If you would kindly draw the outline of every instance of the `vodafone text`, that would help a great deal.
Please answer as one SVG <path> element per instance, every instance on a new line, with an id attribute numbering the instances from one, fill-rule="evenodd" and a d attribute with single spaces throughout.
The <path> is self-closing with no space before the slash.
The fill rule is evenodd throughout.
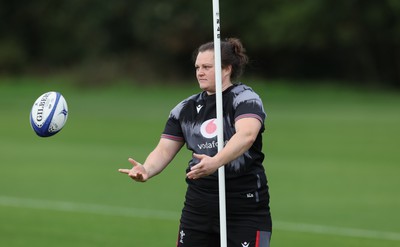
<path id="1" fill-rule="evenodd" d="M 217 148 L 218 146 L 218 142 L 214 140 L 215 141 L 202 143 L 201 144 L 197 144 L 197 145 L 200 150 L 207 149 Z M 228 141 L 227 139 L 224 143 L 225 146 Z"/>

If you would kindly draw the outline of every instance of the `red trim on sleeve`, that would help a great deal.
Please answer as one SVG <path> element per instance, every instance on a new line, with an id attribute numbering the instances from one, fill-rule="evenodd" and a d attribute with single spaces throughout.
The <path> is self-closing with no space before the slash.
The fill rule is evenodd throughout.
<path id="1" fill-rule="evenodd" d="M 184 138 L 182 137 L 175 136 L 166 134 L 162 134 L 161 137 L 162 138 L 169 139 L 174 141 L 178 141 L 180 142 L 184 141 Z"/>
<path id="2" fill-rule="evenodd" d="M 249 113 L 250 114 L 246 114 L 238 115 L 240 116 L 236 117 L 235 122 L 241 119 L 246 118 L 254 118 L 258 119 L 261 123 L 263 123 L 263 119 L 258 115 L 257 114 L 253 114 Z"/>

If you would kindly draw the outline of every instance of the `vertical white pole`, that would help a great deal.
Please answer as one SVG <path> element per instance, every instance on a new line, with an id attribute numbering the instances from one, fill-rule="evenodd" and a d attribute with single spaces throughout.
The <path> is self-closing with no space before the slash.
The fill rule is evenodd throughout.
<path id="1" fill-rule="evenodd" d="M 214 39 L 214 55 L 215 73 L 216 95 L 216 103 L 217 125 L 217 130 L 218 152 L 221 151 L 224 145 L 223 126 L 223 105 L 222 94 L 221 55 L 220 27 L 219 0 L 213 0 L 213 17 Z M 226 215 L 226 206 L 225 183 L 225 172 L 224 165 L 218 169 L 219 187 L 219 201 L 220 223 L 220 235 L 221 247 L 227 247 L 227 238 Z"/>

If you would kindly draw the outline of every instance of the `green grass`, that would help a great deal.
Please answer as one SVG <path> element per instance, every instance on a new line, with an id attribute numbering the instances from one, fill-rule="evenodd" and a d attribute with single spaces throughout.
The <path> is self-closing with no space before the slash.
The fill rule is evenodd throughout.
<path id="1" fill-rule="evenodd" d="M 110 88 L 73 88 L 65 82 L 24 78 L 0 80 L 0 246 L 174 246 L 186 187 L 184 181 L 186 164 L 190 154 L 184 149 L 163 173 L 144 184 L 134 183 L 116 169 L 130 166 L 126 159 L 131 156 L 142 162 L 157 143 L 170 109 L 183 98 L 198 91 L 194 81 L 192 86 L 135 86 L 117 85 Z M 400 156 L 399 152 L 400 130 L 400 98 L 398 93 L 362 91 L 332 87 L 304 87 L 264 83 L 266 84 L 249 84 L 261 94 L 268 115 L 267 130 L 264 136 L 265 165 L 270 182 L 271 204 L 274 222 L 273 246 L 381 246 L 400 246 L 400 199 L 399 192 Z M 67 100 L 70 112 L 67 124 L 59 134 L 50 138 L 38 138 L 29 127 L 29 111 L 35 99 L 44 92 L 51 90 L 61 91 Z"/>

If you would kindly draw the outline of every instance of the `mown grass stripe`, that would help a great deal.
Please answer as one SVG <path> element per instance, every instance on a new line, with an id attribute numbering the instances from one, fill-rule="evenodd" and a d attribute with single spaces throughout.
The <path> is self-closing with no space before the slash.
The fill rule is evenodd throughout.
<path id="1" fill-rule="evenodd" d="M 176 221 L 179 219 L 180 213 L 171 211 L 152 209 L 144 209 L 95 204 L 61 201 L 55 201 L 27 198 L 22 198 L 6 196 L 0 196 L 0 206 L 7 207 L 12 207 L 38 209 L 61 211 L 80 213 L 89 213 L 113 216 L 133 217 L 154 219 L 163 220 L 172 220 Z M 385 240 L 400 241 L 400 233 L 394 232 L 361 229 L 355 228 L 339 227 L 323 225 L 298 223 L 296 222 L 274 221 L 274 229 L 287 231 L 311 233 L 363 238 Z"/>
<path id="2" fill-rule="evenodd" d="M 356 228 L 340 227 L 331 226 L 314 224 L 309 224 L 289 222 L 279 221 L 274 223 L 274 228 L 289 231 L 310 233 L 323 234 L 342 236 L 355 237 L 372 239 L 400 241 L 400 233 L 394 232 L 381 231 L 373 230 L 360 229 Z"/>
<path id="3" fill-rule="evenodd" d="M 179 219 L 179 213 L 168 211 L 152 209 L 140 209 L 136 208 L 124 207 L 105 205 L 84 203 L 61 201 L 54 201 L 38 199 L 10 197 L 6 196 L 0 196 L 0 205 L 3 206 L 14 207 L 27 208 L 40 209 L 60 211 L 72 212 L 85 213 L 91 213 L 104 215 L 117 216 L 133 217 L 146 218 L 151 218 L 165 220 L 175 220 Z"/>

